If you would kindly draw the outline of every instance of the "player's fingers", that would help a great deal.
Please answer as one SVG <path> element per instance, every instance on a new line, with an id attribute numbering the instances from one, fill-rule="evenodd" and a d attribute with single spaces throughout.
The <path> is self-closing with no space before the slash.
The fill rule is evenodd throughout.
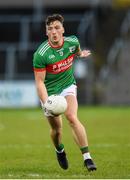
<path id="1" fill-rule="evenodd" d="M 91 51 L 89 50 L 86 51 L 91 54 Z"/>
<path id="2" fill-rule="evenodd" d="M 91 54 L 90 50 L 89 52 L 86 53 L 86 56 L 92 55 Z"/>

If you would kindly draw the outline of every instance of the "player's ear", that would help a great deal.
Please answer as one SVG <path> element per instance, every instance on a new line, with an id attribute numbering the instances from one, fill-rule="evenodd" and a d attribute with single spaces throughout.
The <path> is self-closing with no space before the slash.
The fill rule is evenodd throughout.
<path id="1" fill-rule="evenodd" d="M 65 30 L 63 26 L 63 31 L 62 31 L 64 35 Z"/>
<path id="2" fill-rule="evenodd" d="M 48 36 L 47 26 L 46 29 L 46 35 Z"/>

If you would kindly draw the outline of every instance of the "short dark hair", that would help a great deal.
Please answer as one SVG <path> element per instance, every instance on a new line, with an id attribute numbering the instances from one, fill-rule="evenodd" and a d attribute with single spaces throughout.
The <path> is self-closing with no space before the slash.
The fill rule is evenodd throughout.
<path id="1" fill-rule="evenodd" d="M 52 22 L 56 21 L 60 21 L 62 25 L 64 21 L 64 20 L 63 16 L 59 14 L 55 14 L 47 16 L 45 23 L 46 25 L 50 25 Z"/>

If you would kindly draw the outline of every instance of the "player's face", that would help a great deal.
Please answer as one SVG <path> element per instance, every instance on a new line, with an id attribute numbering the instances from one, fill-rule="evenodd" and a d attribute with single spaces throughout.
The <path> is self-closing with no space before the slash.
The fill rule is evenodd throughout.
<path id="1" fill-rule="evenodd" d="M 60 46 L 63 42 L 63 37 L 64 29 L 62 24 L 60 23 L 62 22 L 56 21 L 52 22 L 49 26 L 46 26 L 46 35 L 47 35 L 49 40 L 53 45 L 57 45 Z"/>

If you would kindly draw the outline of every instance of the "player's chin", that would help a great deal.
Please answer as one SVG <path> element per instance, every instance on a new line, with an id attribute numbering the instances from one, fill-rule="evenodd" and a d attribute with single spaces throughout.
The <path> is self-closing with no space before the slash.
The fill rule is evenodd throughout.
<path id="1" fill-rule="evenodd" d="M 53 39 L 53 43 L 56 43 L 54 44 L 58 43 L 58 39 Z"/>

